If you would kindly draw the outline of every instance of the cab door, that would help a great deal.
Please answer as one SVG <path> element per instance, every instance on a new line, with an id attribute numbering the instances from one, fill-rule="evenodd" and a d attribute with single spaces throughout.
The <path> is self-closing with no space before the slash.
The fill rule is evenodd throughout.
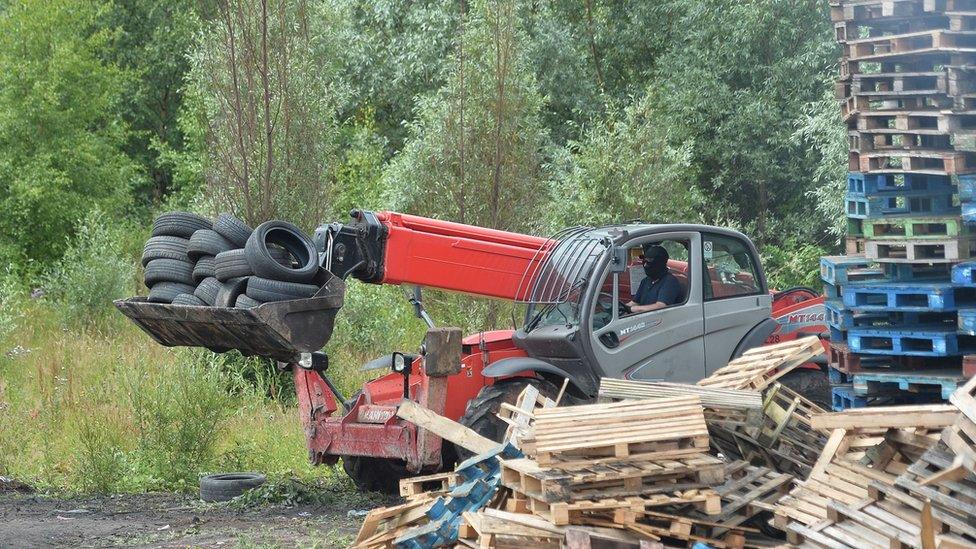
<path id="1" fill-rule="evenodd" d="M 759 267 L 759 262 L 752 244 L 742 235 L 711 233 L 702 233 L 704 316 L 705 336 L 708 342 L 705 359 L 707 373 L 711 373 L 728 363 L 738 345 L 751 329 L 770 316 L 772 299 L 767 290 L 765 280 Z"/>
<path id="2" fill-rule="evenodd" d="M 631 291 L 636 291 L 638 280 L 631 280 L 629 273 L 603 272 L 604 281 L 590 318 L 590 346 L 604 376 L 609 377 L 645 380 L 662 380 L 680 382 L 694 382 L 705 376 L 704 326 L 702 284 L 697 279 L 702 265 L 700 235 L 695 232 L 674 232 L 636 239 L 627 243 L 631 260 L 635 259 L 635 250 L 648 243 L 663 244 L 671 256 L 671 270 L 685 286 L 684 302 L 663 309 L 637 314 L 626 314 L 615 305 L 619 301 L 626 303 L 631 300 Z M 685 257 L 679 257 L 683 247 Z"/>

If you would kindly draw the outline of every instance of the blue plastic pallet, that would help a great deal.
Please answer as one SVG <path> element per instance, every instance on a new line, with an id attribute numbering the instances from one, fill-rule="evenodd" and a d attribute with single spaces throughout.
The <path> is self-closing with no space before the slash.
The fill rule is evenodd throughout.
<path id="1" fill-rule="evenodd" d="M 976 199 L 972 200 L 960 200 L 960 214 L 963 221 L 967 223 L 972 223 L 976 222 Z"/>
<path id="2" fill-rule="evenodd" d="M 976 201 L 976 175 L 962 175 L 958 177 L 958 193 L 960 201 L 965 202 L 969 202 Z"/>
<path id="3" fill-rule="evenodd" d="M 934 193 L 930 191 L 907 191 L 897 196 L 886 196 L 866 195 L 859 193 L 846 193 L 845 198 L 845 210 L 848 218 L 859 219 L 878 218 L 895 215 L 913 215 L 917 216 L 950 214 L 955 215 L 960 213 L 960 207 L 953 203 L 953 192 Z"/>
<path id="4" fill-rule="evenodd" d="M 945 264 L 921 264 L 899 263 L 881 263 L 886 281 L 897 282 L 926 281 L 949 281 L 949 265 Z"/>
<path id="5" fill-rule="evenodd" d="M 957 329 L 958 333 L 967 335 L 976 336 L 976 309 L 960 309 L 957 314 Z"/>
<path id="6" fill-rule="evenodd" d="M 884 279 L 886 275 L 883 269 L 873 261 L 859 255 L 849 256 L 825 256 L 820 259 L 820 273 L 822 281 L 837 286 L 841 286 L 850 283 Z"/>
<path id="7" fill-rule="evenodd" d="M 954 265 L 951 270 L 951 280 L 954 284 L 966 286 L 972 286 L 976 287 L 976 262 L 965 262 Z"/>
<path id="8" fill-rule="evenodd" d="M 828 368 L 828 380 L 831 385 L 837 385 L 850 384 L 852 380 L 851 379 L 851 375 L 840 371 L 834 368 Z"/>
<path id="9" fill-rule="evenodd" d="M 867 400 L 865 397 L 856 395 L 852 386 L 839 386 L 831 388 L 832 404 L 832 411 L 842 411 L 853 408 L 862 408 L 867 406 Z"/>
<path id="10" fill-rule="evenodd" d="M 945 175 L 906 173 L 864 174 L 860 172 L 849 172 L 847 180 L 848 184 L 847 188 L 848 192 L 866 194 L 872 194 L 882 192 L 897 192 L 905 190 L 921 191 L 926 190 L 950 190 L 954 188 L 950 177 Z"/>
<path id="11" fill-rule="evenodd" d="M 914 311 L 918 312 L 941 311 L 951 311 L 969 306 L 976 306 L 976 288 L 959 287 L 947 282 L 919 282 L 891 283 L 887 282 L 858 284 L 845 287 L 842 298 L 845 308 L 861 311 Z"/>
<path id="12" fill-rule="evenodd" d="M 824 294 L 828 300 L 842 300 L 842 288 L 839 286 L 825 282 L 823 286 L 824 290 Z"/>
<path id="13" fill-rule="evenodd" d="M 853 375 L 853 387 L 855 394 L 862 396 L 871 396 L 896 387 L 901 391 L 911 391 L 916 392 L 927 389 L 938 392 L 943 400 L 947 400 L 954 391 L 967 380 L 960 375 L 945 372 L 939 373 L 929 372 L 859 372 Z"/>
<path id="14" fill-rule="evenodd" d="M 851 350 L 857 353 L 905 356 L 931 356 L 935 357 L 960 355 L 960 337 L 953 328 L 931 327 L 920 326 L 917 330 L 899 329 L 853 328 L 847 332 L 847 341 Z"/>
<path id="15" fill-rule="evenodd" d="M 824 302 L 825 316 L 825 322 L 829 327 L 845 331 L 855 328 L 910 328 L 922 324 L 934 325 L 943 324 L 950 326 L 955 326 L 956 316 L 953 312 L 910 312 L 888 311 L 857 312 L 846 308 L 838 300 Z"/>

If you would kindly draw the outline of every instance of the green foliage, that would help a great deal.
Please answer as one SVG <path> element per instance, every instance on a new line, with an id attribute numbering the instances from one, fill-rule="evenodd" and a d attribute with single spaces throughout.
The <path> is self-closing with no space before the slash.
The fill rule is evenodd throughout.
<path id="1" fill-rule="evenodd" d="M 463 25 L 457 56 L 446 87 L 419 100 L 417 121 L 411 124 L 411 138 L 384 174 L 393 207 L 422 214 L 445 217 L 456 221 L 506 229 L 527 229 L 538 223 L 533 216 L 522 215 L 524 210 L 531 211 L 543 202 L 542 151 L 548 139 L 540 117 L 543 99 L 538 91 L 527 53 L 528 39 L 520 20 L 523 7 L 518 0 L 479 0 L 472 3 Z"/>
<path id="2" fill-rule="evenodd" d="M 690 221 L 697 217 L 696 208 L 703 201 L 693 187 L 695 172 L 692 161 L 693 142 L 673 145 L 666 127 L 661 124 L 659 115 L 652 110 L 652 101 L 650 97 L 623 110 L 622 114 L 590 129 L 584 142 L 571 144 L 569 149 L 555 165 L 558 169 L 552 187 L 553 204 L 551 225 L 553 232 L 564 226 L 606 224 L 637 219 L 662 223 Z"/>
<path id="3" fill-rule="evenodd" d="M 217 443 L 221 436 L 222 421 L 229 415 L 230 399 L 223 389 L 219 373 L 207 368 L 206 362 L 192 352 L 186 352 L 174 376 L 162 379 L 153 372 L 133 372 L 128 381 L 129 395 L 136 425 L 139 456 L 147 474 L 163 487 L 190 490 L 194 489 L 198 473 L 214 462 L 217 454 Z"/>
<path id="4" fill-rule="evenodd" d="M 246 0 L 235 0 L 218 5 L 218 16 L 207 24 L 192 52 L 189 84 L 205 120 L 208 154 L 205 175 L 207 186 L 204 197 L 212 211 L 234 211 L 254 226 L 269 219 L 286 217 L 309 229 L 330 213 L 328 203 L 331 187 L 331 168 L 336 162 L 337 124 L 335 114 L 346 94 L 346 85 L 337 78 L 338 66 L 334 58 L 341 47 L 333 27 L 336 16 L 329 5 L 321 1 L 311 4 L 297 0 L 278 0 L 262 11 Z"/>
<path id="5" fill-rule="evenodd" d="M 9 264 L 4 272 L 0 272 L 0 345 L 4 345 L 9 335 L 13 333 L 23 318 L 22 303 L 25 297 L 26 291 L 20 282 L 19 278 Z M 0 347 L 1 353 L 4 348 Z"/>
<path id="6" fill-rule="evenodd" d="M 113 418 L 106 414 L 85 415 L 78 418 L 78 445 L 75 452 L 75 474 L 78 486 L 85 492 L 107 493 L 119 490 L 124 484 L 126 470 L 122 434 Z"/>
<path id="7" fill-rule="evenodd" d="M 819 245 L 794 239 L 789 239 L 780 245 L 768 244 L 762 248 L 761 253 L 763 264 L 769 287 L 779 290 L 784 290 L 792 287 L 801 286 L 812 288 L 818 292 L 822 284 L 820 279 L 819 264 L 820 257 L 829 253 L 829 249 Z"/>
<path id="8" fill-rule="evenodd" d="M 0 247 L 16 254 L 19 261 L 34 260 L 42 267 L 59 257 L 62 244 L 73 231 L 74 221 L 95 208 L 114 213 L 125 207 L 133 184 L 141 178 L 137 165 L 123 152 L 128 129 L 117 110 L 130 74 L 103 59 L 113 45 L 115 33 L 101 26 L 112 5 L 105 2 L 85 0 L 19 0 L 0 11 L 0 187 Z"/>
<path id="9" fill-rule="evenodd" d="M 46 276 L 44 286 L 54 301 L 65 323 L 77 327 L 90 326 L 99 327 L 119 319 L 112 305 L 113 300 L 127 297 L 133 293 L 135 267 L 132 258 L 125 253 L 125 235 L 129 228 L 95 209 L 80 221 L 77 236 L 67 243 L 63 257 Z"/>
<path id="10" fill-rule="evenodd" d="M 846 232 L 844 197 L 848 167 L 848 157 L 849 145 L 846 127 L 840 123 L 840 109 L 831 89 L 827 84 L 822 98 L 808 105 L 798 123 L 794 137 L 820 158 L 813 173 L 815 185 L 808 191 L 808 199 L 814 203 L 817 212 L 822 218 L 828 230 L 838 241 Z"/>

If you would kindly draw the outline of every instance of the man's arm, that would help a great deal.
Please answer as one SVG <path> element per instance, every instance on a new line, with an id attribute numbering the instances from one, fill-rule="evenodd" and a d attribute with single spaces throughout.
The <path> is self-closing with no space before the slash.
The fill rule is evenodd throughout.
<path id="1" fill-rule="evenodd" d="M 644 305 L 631 304 L 631 312 L 636 313 L 647 312 L 662 309 L 668 307 L 677 303 L 682 290 L 678 281 L 672 277 L 660 291 L 658 295 L 658 299 L 655 303 Z"/>
<path id="2" fill-rule="evenodd" d="M 638 313 L 647 312 L 664 308 L 669 306 L 666 303 L 659 301 L 652 304 L 643 305 L 633 304 L 627 304 L 630 306 L 632 313 Z"/>

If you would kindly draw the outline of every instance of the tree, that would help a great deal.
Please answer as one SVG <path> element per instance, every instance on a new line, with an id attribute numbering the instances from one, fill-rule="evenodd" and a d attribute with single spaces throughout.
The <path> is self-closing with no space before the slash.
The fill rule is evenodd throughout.
<path id="1" fill-rule="evenodd" d="M 335 113 L 345 91 L 337 84 L 335 59 L 338 49 L 333 32 L 334 16 L 323 3 L 309 4 L 302 0 L 222 0 L 218 2 L 216 22 L 209 24 L 192 56 L 191 84 L 200 104 L 209 151 L 206 177 L 207 201 L 212 209 L 235 211 L 252 224 L 276 217 L 288 217 L 307 227 L 314 226 L 329 212 L 330 170 L 335 154 L 336 126 Z"/>
<path id="2" fill-rule="evenodd" d="M 521 5 L 517 0 L 479 0 L 472 3 L 463 24 L 451 74 L 445 87 L 419 101 L 417 120 L 410 125 L 411 135 L 404 148 L 393 161 L 384 178 L 392 192 L 391 201 L 395 207 L 422 214 L 502 229 L 525 230 L 539 225 L 539 208 L 545 201 L 543 166 L 547 135 L 539 116 L 544 102 L 538 91 L 527 54 L 527 37 L 520 21 Z"/>
<path id="3" fill-rule="evenodd" d="M 118 113 L 122 94 L 130 74 L 103 59 L 113 45 L 114 33 L 103 24 L 111 4 L 89 0 L 21 0 L 8 4 L 0 14 L 0 192 L 0 252 L 7 261 L 31 260 L 40 268 L 61 256 L 66 238 L 72 234 L 77 220 L 96 208 L 116 215 L 129 200 L 131 187 L 142 178 L 138 166 L 123 153 L 129 129 Z"/>
<path id="4" fill-rule="evenodd" d="M 118 29 L 117 39 L 109 52 L 110 58 L 133 74 L 124 93 L 123 114 L 131 128 L 126 149 L 128 154 L 141 164 L 147 176 L 144 186 L 135 189 L 137 201 L 147 205 L 159 202 L 173 191 L 173 166 L 159 158 L 163 151 L 183 151 L 186 139 L 178 120 L 184 99 L 183 80 L 189 68 L 188 55 L 201 24 L 201 17 L 212 16 L 212 2 L 195 0 L 170 0 L 163 2 L 152 0 L 124 0 L 113 5 L 108 24 Z"/>

